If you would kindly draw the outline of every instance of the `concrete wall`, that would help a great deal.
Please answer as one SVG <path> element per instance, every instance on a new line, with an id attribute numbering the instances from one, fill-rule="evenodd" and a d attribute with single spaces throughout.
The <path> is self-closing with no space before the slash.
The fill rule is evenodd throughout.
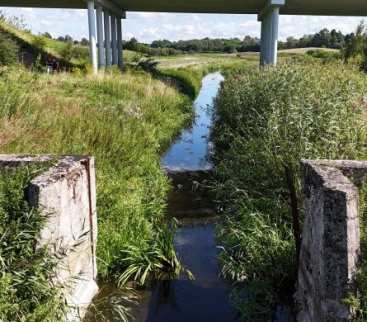
<path id="1" fill-rule="evenodd" d="M 97 225 L 95 176 L 94 159 L 89 157 L 82 157 L 66 156 L 57 160 L 49 169 L 32 180 L 27 192 L 30 203 L 39 208 L 41 212 L 46 218 L 46 223 L 39 236 L 36 247 L 48 246 L 51 253 L 56 254 L 61 259 L 56 270 L 56 282 L 64 286 L 64 294 L 70 309 L 67 321 L 78 321 L 84 314 L 87 307 L 98 290 L 95 280 L 97 275 L 96 256 Z M 52 160 L 49 156 L 36 157 L 0 155 L 0 167 L 15 167 L 21 165 L 33 163 L 40 163 Z"/>
<path id="2" fill-rule="evenodd" d="M 299 307 L 298 322 L 338 322 L 351 321 L 353 317 L 353 310 L 342 302 L 351 294 L 356 294 L 357 290 L 355 279 L 360 259 L 360 233 L 359 210 L 359 188 L 362 184 L 367 174 L 367 162 L 351 161 L 302 161 L 303 185 L 305 197 L 305 219 L 303 231 L 299 266 L 298 281 L 296 297 Z"/>

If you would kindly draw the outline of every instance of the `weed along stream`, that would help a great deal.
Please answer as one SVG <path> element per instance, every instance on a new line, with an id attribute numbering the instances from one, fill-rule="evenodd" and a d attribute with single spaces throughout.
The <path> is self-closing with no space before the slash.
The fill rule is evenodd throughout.
<path id="1" fill-rule="evenodd" d="M 133 308 L 127 320 L 139 322 L 227 322 L 236 321 L 236 315 L 229 302 L 230 285 L 221 279 L 219 264 L 217 260 L 218 250 L 215 242 L 214 223 L 216 219 L 216 214 L 212 203 L 201 186 L 208 178 L 212 166 L 209 159 L 211 151 L 211 145 L 209 141 L 210 131 L 213 120 L 213 103 L 224 77 L 219 73 L 212 73 L 203 78 L 201 90 L 194 104 L 195 116 L 192 126 L 184 130 L 162 158 L 161 163 L 172 181 L 173 189 L 169 195 L 168 206 L 168 216 L 178 219 L 178 226 L 174 240 L 175 248 L 183 266 L 193 274 L 194 279 L 189 278 L 188 274 L 183 274 L 177 279 L 159 281 L 144 291 L 134 290 L 138 302 L 130 304 L 129 295 L 122 294 L 115 288 L 107 285 L 101 287 L 101 298 L 110 298 L 107 304 L 112 312 L 114 303 L 122 303 Z M 89 318 L 88 322 L 98 321 L 97 317 Z M 123 298 L 122 302 L 118 298 L 119 294 Z M 104 307 L 103 312 L 110 311 Z M 117 315 L 111 312 L 111 317 Z M 109 320 L 115 321 L 116 317 Z M 118 296 L 109 296 L 113 294 Z"/>

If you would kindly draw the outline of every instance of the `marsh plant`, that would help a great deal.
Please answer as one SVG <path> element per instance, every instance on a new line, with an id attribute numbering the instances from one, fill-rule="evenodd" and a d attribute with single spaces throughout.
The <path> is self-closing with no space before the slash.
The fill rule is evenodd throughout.
<path id="1" fill-rule="evenodd" d="M 303 213 L 299 163 L 301 159 L 359 159 L 367 157 L 366 134 L 366 98 L 367 82 L 364 74 L 355 69 L 339 64 L 321 64 L 314 59 L 308 62 L 284 64 L 277 68 L 255 69 L 246 68 L 233 74 L 225 80 L 217 102 L 217 117 L 213 136 L 216 149 L 215 159 L 217 182 L 213 186 L 224 209 L 224 223 L 218 226 L 218 236 L 224 247 L 221 257 L 223 275 L 236 282 L 238 287 L 232 298 L 244 320 L 270 320 L 277 304 L 283 302 L 291 304 L 295 283 Z M 250 296 L 242 291 L 245 286 L 253 291 Z"/>
<path id="2" fill-rule="evenodd" d="M 31 207 L 26 200 L 25 191 L 30 181 L 40 170 L 39 168 L 25 166 L 15 170 L 1 170 L 0 175 L 0 322 L 44 322 L 64 321 L 66 309 L 66 305 L 63 299 L 61 287 L 56 285 L 51 281 L 55 279 L 55 268 L 59 260 L 50 254 L 47 248 L 35 248 L 36 240 L 45 220 L 39 213 L 37 209 Z"/>
<path id="3" fill-rule="evenodd" d="M 122 290 L 108 286 L 106 290 L 102 289 L 100 294 L 90 307 L 83 321 L 90 322 L 133 322 L 134 320 L 133 309 L 137 307 L 139 302 L 139 298 L 135 291 L 131 289 L 126 288 Z"/>

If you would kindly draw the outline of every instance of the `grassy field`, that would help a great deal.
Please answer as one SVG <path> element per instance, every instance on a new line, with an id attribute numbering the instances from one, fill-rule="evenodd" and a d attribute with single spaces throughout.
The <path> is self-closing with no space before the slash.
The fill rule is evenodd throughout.
<path id="1" fill-rule="evenodd" d="M 367 89 L 367 77 L 358 70 L 338 63 L 326 64 L 312 58 L 313 61 L 285 63 L 274 69 L 242 68 L 227 78 L 221 90 L 217 103 L 217 117 L 213 137 L 215 144 L 216 181 L 212 186 L 224 211 L 223 223 L 217 227 L 218 237 L 224 248 L 221 257 L 223 275 L 237 284 L 231 298 L 238 310 L 243 321 L 268 321 L 279 303 L 293 306 L 292 299 L 296 277 L 297 263 L 293 221 L 291 216 L 290 193 L 295 188 L 298 202 L 298 211 L 302 214 L 302 199 L 299 163 L 300 159 L 365 159 L 367 155 L 367 131 L 365 123 L 367 105 L 364 96 Z"/>
<path id="2" fill-rule="evenodd" d="M 213 65 L 222 65 L 239 63 L 244 61 L 248 62 L 253 59 L 256 60 L 257 58 L 255 54 L 241 55 L 232 54 L 210 53 L 199 53 L 197 54 L 189 54 L 173 56 L 165 57 L 153 57 L 159 64 L 159 68 L 164 69 L 169 69 L 188 68 L 186 67 L 195 68 L 200 66 L 200 68 L 207 67 Z"/>
<path id="3" fill-rule="evenodd" d="M 142 284 L 157 271 L 170 269 L 170 265 L 178 267 L 172 247 L 171 232 L 163 221 L 169 182 L 159 163 L 161 154 L 178 132 L 192 117 L 192 101 L 171 87 L 143 72 L 127 72 L 122 77 L 119 71 L 113 71 L 97 78 L 74 74 L 62 74 L 50 76 L 30 72 L 18 66 L 1 69 L 0 92 L 3 104 L 0 113 L 0 153 L 49 154 L 88 154 L 96 157 L 97 176 L 99 232 L 98 245 L 98 262 L 100 277 L 122 282 L 122 274 L 129 268 L 142 268 L 141 274 L 135 276 Z M 155 261 L 156 270 L 147 266 Z M 141 279 L 144 272 L 146 280 Z"/>

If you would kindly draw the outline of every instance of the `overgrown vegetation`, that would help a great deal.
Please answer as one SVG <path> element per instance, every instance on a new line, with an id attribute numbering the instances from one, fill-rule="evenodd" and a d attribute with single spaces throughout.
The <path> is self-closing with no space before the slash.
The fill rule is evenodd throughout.
<path id="1" fill-rule="evenodd" d="M 3 15 L 0 10 L 0 36 L 9 39 L 13 42 L 13 48 L 15 44 L 18 48 L 17 54 L 21 54 L 26 56 L 28 60 L 32 60 L 31 55 L 35 61 L 39 55 L 43 63 L 52 58 L 58 60 L 63 68 L 71 69 L 72 67 L 85 68 L 85 66 L 89 61 L 89 48 L 72 42 L 63 42 L 55 40 L 49 37 L 47 33 L 42 35 L 33 35 L 26 27 L 26 26 L 22 20 L 15 17 L 10 17 Z M 13 63 L 13 61 L 7 62 L 5 64 Z M 3 48 L 8 48 L 8 43 Z M 64 58 L 66 52 L 69 54 Z M 27 64 L 34 63 L 28 61 Z M 13 49 L 10 45 L 9 49 Z M 2 46 L 0 42 L 0 48 Z"/>
<path id="2" fill-rule="evenodd" d="M 126 73 L 122 78 L 119 71 L 112 71 L 99 78 L 89 78 L 85 76 L 61 74 L 56 77 L 32 73 L 15 66 L 1 71 L 0 84 L 0 95 L 3 100 L 0 117 L 0 152 L 5 153 L 90 154 L 97 159 L 99 236 L 98 240 L 99 272 L 102 278 L 117 280 L 124 271 L 140 265 L 139 255 L 130 261 L 125 250 L 132 249 L 139 254 L 151 251 L 152 255 L 148 260 L 157 265 L 154 269 L 146 270 L 146 262 L 142 263 L 143 268 L 134 274 L 134 279 L 146 282 L 161 268 L 178 272 L 181 268 L 171 245 L 171 228 L 165 223 L 164 216 L 167 192 L 169 188 L 169 182 L 160 166 L 160 154 L 176 135 L 183 125 L 192 118 L 191 101 L 172 88 L 142 72 Z"/>
<path id="3" fill-rule="evenodd" d="M 29 205 L 25 197 L 25 190 L 31 180 L 40 170 L 35 167 L 28 167 L 24 166 L 16 170 L 0 170 L 0 322 L 44 322 L 64 321 L 65 315 L 65 304 L 62 299 L 60 286 L 53 285 L 54 269 L 57 262 L 57 258 L 50 255 L 46 247 L 35 249 L 35 243 L 44 222 L 44 217 L 40 216 L 38 211 Z"/>
<path id="4" fill-rule="evenodd" d="M 360 66 L 361 70 L 367 72 L 367 29 L 363 20 L 358 26 L 356 30 L 347 40 L 344 47 L 342 49 L 342 53 L 345 64 L 352 60 Z"/>
<path id="5" fill-rule="evenodd" d="M 216 149 L 215 159 L 217 180 L 215 187 L 218 199 L 224 210 L 224 221 L 218 228 L 218 236 L 224 247 L 221 257 L 223 275 L 236 282 L 237 286 L 232 298 L 244 321 L 270 320 L 277 304 L 291 304 L 297 269 L 297 248 L 300 238 L 299 225 L 302 218 L 299 166 L 300 159 L 357 159 L 366 157 L 366 129 L 365 124 L 367 79 L 358 70 L 339 64 L 319 64 L 314 61 L 310 62 L 285 64 L 275 69 L 246 69 L 235 73 L 226 80 L 217 101 L 217 118 L 213 136 Z"/>
<path id="6" fill-rule="evenodd" d="M 18 60 L 19 51 L 19 47 L 16 42 L 9 37 L 5 34 L 4 33 L 0 33 L 0 65 L 4 65 L 3 66 L 16 63 Z"/>

